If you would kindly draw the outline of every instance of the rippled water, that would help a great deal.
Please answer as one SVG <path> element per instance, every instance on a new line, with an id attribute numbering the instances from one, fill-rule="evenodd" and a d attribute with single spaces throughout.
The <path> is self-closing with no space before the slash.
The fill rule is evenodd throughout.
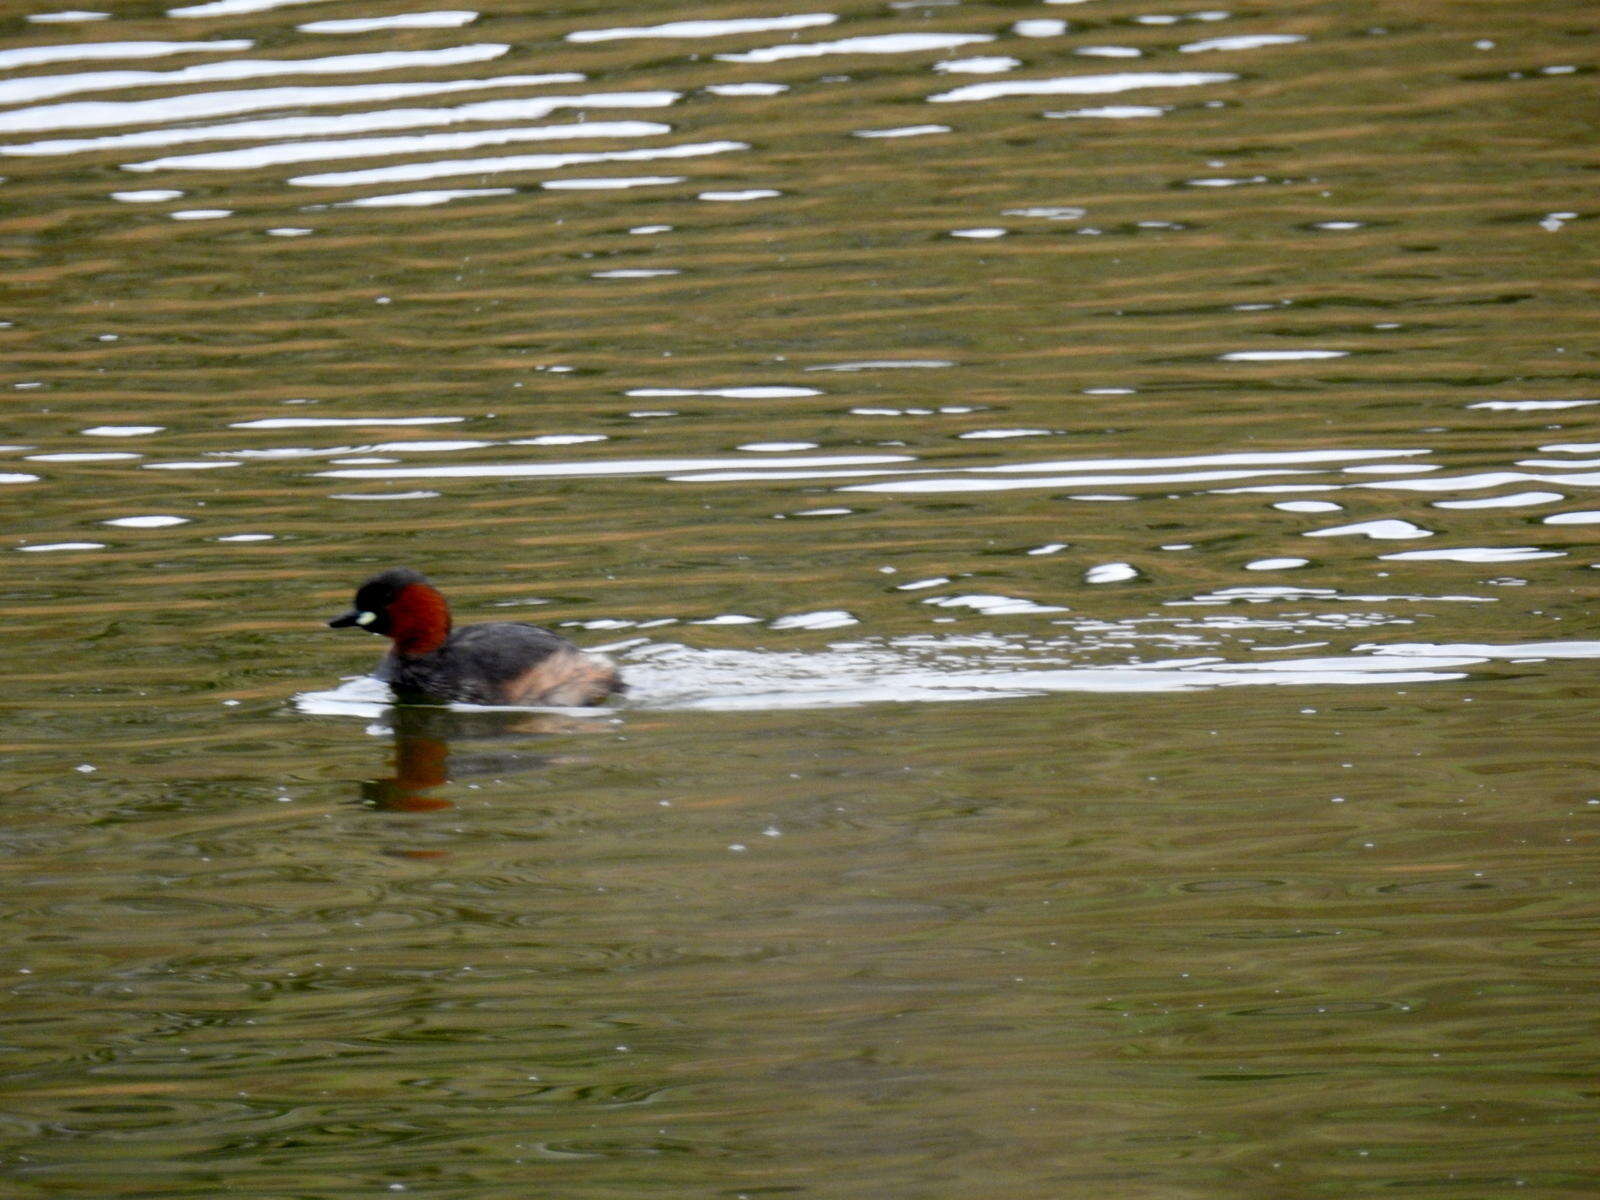
<path id="1" fill-rule="evenodd" d="M 0 16 L 0 373 L 6 821 L 0 1175 L 16 1197 L 676 1196 L 1185 1197 L 1580 1195 L 1595 1190 L 1595 780 L 1591 525 L 1600 522 L 1594 272 L 1595 15 L 1591 4 L 1287 3 L 1232 11 L 1126 1 L 433 9 L 407 0 L 235 0 L 80 11 L 31 2 Z M 633 690 L 602 712 L 395 710 L 365 672 L 379 643 L 321 627 L 367 573 L 399 562 L 428 570 L 468 619 L 536 619 L 618 659 Z"/>

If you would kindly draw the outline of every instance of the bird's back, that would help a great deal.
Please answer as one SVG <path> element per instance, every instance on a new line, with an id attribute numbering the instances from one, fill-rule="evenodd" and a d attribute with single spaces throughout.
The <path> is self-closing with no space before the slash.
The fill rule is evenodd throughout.
<path id="1" fill-rule="evenodd" d="M 514 621 L 466 625 L 453 631 L 444 646 L 430 654 L 413 657 L 390 656 L 382 673 L 398 692 L 414 692 L 438 698 L 484 704 L 544 704 L 570 706 L 596 704 L 623 688 L 614 666 L 603 657 L 585 654 L 562 636 L 538 626 Z"/>

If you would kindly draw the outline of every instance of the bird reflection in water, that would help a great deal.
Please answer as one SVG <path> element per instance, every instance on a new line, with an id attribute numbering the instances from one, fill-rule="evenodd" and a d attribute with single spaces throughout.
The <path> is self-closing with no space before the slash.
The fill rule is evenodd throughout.
<path id="1" fill-rule="evenodd" d="M 452 801 L 430 793 L 448 782 L 480 776 L 500 776 L 534 770 L 563 761 L 565 757 L 511 749 L 493 749 L 477 746 L 453 752 L 451 744 L 508 741 L 532 735 L 567 734 L 593 728 L 593 723 L 555 714 L 517 712 L 463 712 L 442 706 L 398 705 L 388 712 L 394 736 L 394 774 L 361 783 L 361 801 L 379 810 L 395 812 L 426 812 L 452 807 Z"/>

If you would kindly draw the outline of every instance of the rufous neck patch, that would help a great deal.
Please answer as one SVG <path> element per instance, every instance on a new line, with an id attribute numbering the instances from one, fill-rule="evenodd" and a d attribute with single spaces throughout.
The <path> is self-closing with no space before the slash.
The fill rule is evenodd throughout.
<path id="1" fill-rule="evenodd" d="M 451 619 L 448 605 L 440 592 L 425 584 L 409 584 L 403 588 L 387 608 L 391 632 L 398 654 L 413 656 L 431 653 L 444 645 L 451 631 Z"/>

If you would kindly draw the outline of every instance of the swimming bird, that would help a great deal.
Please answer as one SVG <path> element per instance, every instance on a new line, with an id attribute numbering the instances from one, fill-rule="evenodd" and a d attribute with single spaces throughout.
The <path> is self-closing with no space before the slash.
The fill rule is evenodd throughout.
<path id="1" fill-rule="evenodd" d="M 331 628 L 357 627 L 392 639 L 393 644 L 373 674 L 390 686 L 401 701 L 416 703 L 462 702 L 485 705 L 585 706 L 598 704 L 626 689 L 615 666 L 603 656 L 586 653 L 565 638 L 542 627 L 516 622 L 492 622 L 453 628 L 448 602 L 423 574 L 408 568 L 391 568 L 367 580 L 356 592 L 353 609 L 327 622 Z"/>

